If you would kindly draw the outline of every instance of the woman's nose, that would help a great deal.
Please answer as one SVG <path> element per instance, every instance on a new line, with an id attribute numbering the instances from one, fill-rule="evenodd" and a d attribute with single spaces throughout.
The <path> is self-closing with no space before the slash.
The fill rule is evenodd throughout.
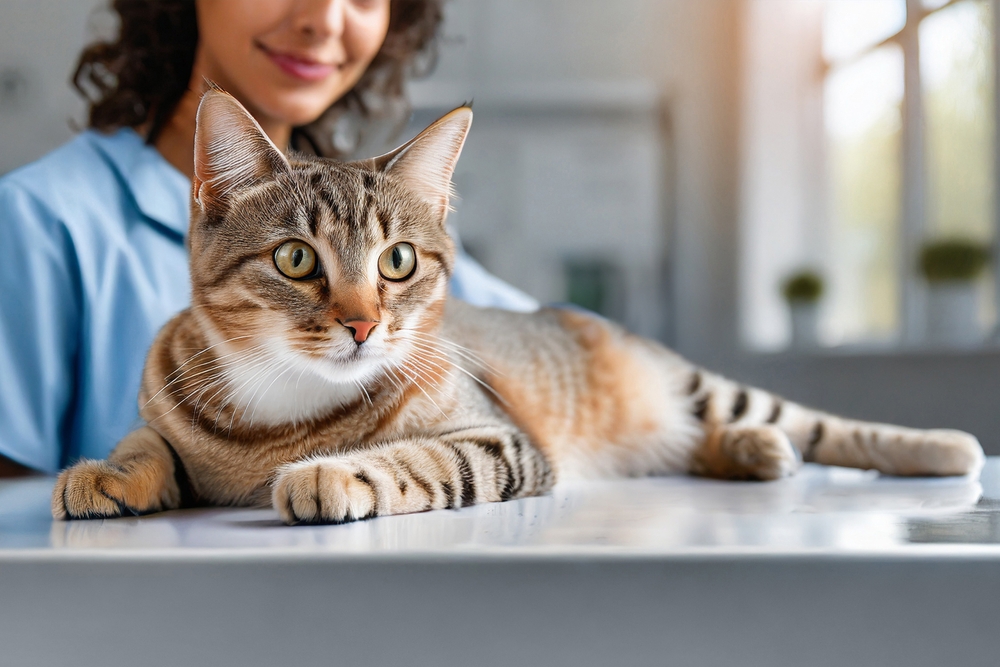
<path id="1" fill-rule="evenodd" d="M 321 39 L 342 35 L 344 28 L 346 4 L 347 0 L 301 0 L 297 3 L 293 24 L 296 30 L 311 37 Z"/>

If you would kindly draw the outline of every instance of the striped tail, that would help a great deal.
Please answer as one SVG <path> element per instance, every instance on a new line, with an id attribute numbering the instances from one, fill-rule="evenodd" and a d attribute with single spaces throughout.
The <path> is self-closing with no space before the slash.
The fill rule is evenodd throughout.
<path id="1" fill-rule="evenodd" d="M 692 459 L 692 472 L 716 477 L 772 479 L 790 474 L 798 465 L 798 461 L 876 470 L 886 474 L 944 476 L 978 473 L 984 462 L 983 448 L 974 436 L 957 430 L 922 430 L 848 419 L 804 407 L 757 388 L 744 386 L 694 367 L 687 387 L 692 413 L 704 426 L 706 439 Z"/>

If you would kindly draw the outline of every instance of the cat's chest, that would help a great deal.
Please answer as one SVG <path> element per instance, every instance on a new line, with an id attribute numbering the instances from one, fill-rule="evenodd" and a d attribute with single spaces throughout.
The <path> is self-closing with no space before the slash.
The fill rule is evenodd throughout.
<path id="1" fill-rule="evenodd" d="M 364 388 L 358 383 L 334 383 L 304 368 L 277 364 L 272 367 L 248 364 L 244 365 L 233 365 L 224 370 L 230 392 L 228 400 L 233 407 L 235 419 L 239 419 L 244 426 L 251 429 L 255 425 L 265 428 L 289 424 L 314 422 L 339 409 L 362 401 L 369 398 Z"/>

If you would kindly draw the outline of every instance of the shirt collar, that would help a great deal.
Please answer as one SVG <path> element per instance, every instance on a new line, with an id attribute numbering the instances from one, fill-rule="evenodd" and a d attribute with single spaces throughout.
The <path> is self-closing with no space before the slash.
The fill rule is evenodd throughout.
<path id="1" fill-rule="evenodd" d="M 176 232 L 185 237 L 189 229 L 191 181 L 174 167 L 152 146 L 146 144 L 140 135 L 130 128 L 123 128 L 110 135 L 98 135 L 97 146 L 111 162 L 142 214 Z"/>

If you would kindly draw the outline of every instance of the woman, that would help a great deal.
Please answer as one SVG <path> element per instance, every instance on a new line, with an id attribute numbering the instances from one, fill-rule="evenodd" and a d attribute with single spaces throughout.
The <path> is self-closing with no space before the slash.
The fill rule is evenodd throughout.
<path id="1" fill-rule="evenodd" d="M 441 0 L 116 0 L 113 7 L 121 19 L 119 37 L 84 49 L 73 82 L 90 101 L 89 130 L 41 160 L 0 180 L 0 475 L 33 469 L 52 473 L 79 457 L 103 458 L 137 420 L 136 395 L 146 351 L 159 327 L 189 302 L 186 247 L 195 112 L 206 79 L 236 95 L 276 144 L 335 156 L 334 123 L 347 117 L 370 121 L 376 110 L 400 107 L 404 74 L 431 54 L 441 15 Z M 457 262 L 452 291 L 477 304 L 531 309 L 534 302 L 463 257 Z"/>

